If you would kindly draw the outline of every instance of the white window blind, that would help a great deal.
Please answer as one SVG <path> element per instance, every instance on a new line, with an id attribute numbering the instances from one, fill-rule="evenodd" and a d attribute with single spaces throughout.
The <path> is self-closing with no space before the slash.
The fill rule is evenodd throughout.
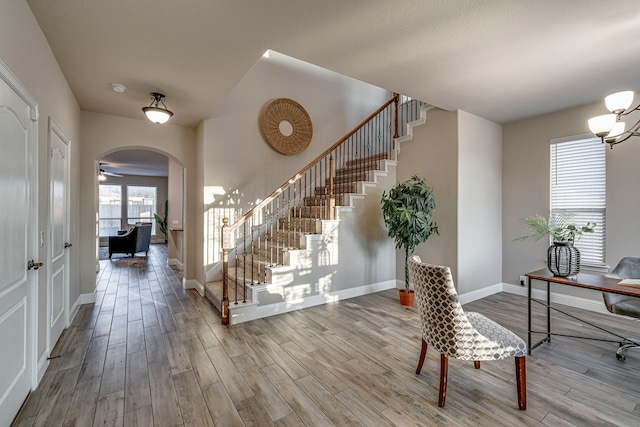
<path id="1" fill-rule="evenodd" d="M 551 215 L 563 212 L 573 212 L 576 225 L 582 226 L 589 222 L 596 222 L 595 233 L 586 233 L 581 238 L 576 240 L 575 245 L 581 252 L 581 264 L 589 266 L 603 266 L 605 262 L 606 202 L 606 145 L 601 142 L 599 138 L 588 137 L 567 141 L 551 143 L 551 203 Z"/>

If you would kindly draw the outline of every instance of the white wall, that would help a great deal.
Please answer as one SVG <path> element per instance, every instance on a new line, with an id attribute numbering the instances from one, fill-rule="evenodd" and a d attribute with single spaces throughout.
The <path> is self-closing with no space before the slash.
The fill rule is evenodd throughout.
<path id="1" fill-rule="evenodd" d="M 177 261 L 181 266 L 184 261 L 183 254 L 183 232 L 184 214 L 183 197 L 184 193 L 183 168 L 178 162 L 170 158 L 168 164 L 168 226 L 169 230 L 168 243 L 168 259 Z M 160 206 L 160 212 L 164 212 L 164 206 Z"/>
<path id="2" fill-rule="evenodd" d="M 204 122 L 202 147 L 203 177 L 205 188 L 223 190 L 224 194 L 209 194 L 205 209 L 225 203 L 232 197 L 234 207 L 245 212 L 257 200 L 264 198 L 342 137 L 391 97 L 391 92 L 273 52 L 270 57 L 259 60 L 232 91 L 210 119 Z M 308 148 L 300 154 L 288 156 L 275 151 L 262 137 L 259 126 L 260 113 L 267 103 L 278 98 L 290 98 L 301 104 L 309 114 L 313 125 L 313 137 Z M 209 241 L 220 231 L 214 226 L 204 240 Z"/>
<path id="3" fill-rule="evenodd" d="M 76 243 L 78 239 L 78 190 L 79 176 L 78 172 L 80 137 L 80 109 L 62 73 L 50 48 L 28 6 L 26 1 L 2 1 L 0 5 L 0 58 L 37 101 L 39 109 L 38 132 L 38 184 L 39 190 L 38 205 L 38 224 L 34 224 L 38 231 L 47 234 L 49 193 L 48 188 L 48 118 L 51 117 L 71 140 L 70 157 L 71 176 L 70 183 L 71 225 L 71 241 L 74 245 L 70 251 L 70 283 L 69 302 L 71 306 L 75 303 L 80 293 L 78 275 L 78 256 L 80 249 Z M 37 352 L 39 360 L 46 350 L 46 286 L 47 272 L 46 267 L 38 269 L 38 323 Z M 39 261 L 45 262 L 48 248 L 45 240 L 45 245 L 39 249 Z"/>
<path id="4" fill-rule="evenodd" d="M 432 186 L 436 207 L 433 215 L 441 235 L 431 235 L 428 240 L 417 247 L 414 253 L 420 256 L 423 262 L 449 266 L 456 281 L 458 268 L 457 242 L 458 234 L 458 113 L 435 109 L 428 111 L 427 124 L 413 128 L 413 140 L 401 144 L 396 178 L 400 181 L 406 180 L 416 173 L 425 178 L 427 185 Z M 404 280 L 404 269 L 405 255 L 403 250 L 398 250 L 396 257 L 396 276 L 398 280 Z"/>
<path id="5" fill-rule="evenodd" d="M 458 292 L 464 293 L 484 288 L 502 282 L 502 129 L 501 125 L 459 110 L 458 115 Z"/>
<path id="6" fill-rule="evenodd" d="M 503 282 L 515 284 L 519 283 L 519 275 L 546 266 L 546 250 L 548 243 L 542 240 L 536 243 L 512 243 L 513 239 L 527 233 L 524 227 L 517 219 L 535 214 L 549 215 L 549 146 L 551 139 L 589 133 L 587 118 L 606 113 L 603 103 L 596 103 L 519 121 L 503 126 Z M 640 154 L 640 144 L 636 137 L 607 151 L 607 186 L 606 263 L 613 268 L 623 256 L 640 256 L 640 223 L 637 219 L 637 213 L 640 208 L 638 193 L 640 186 L 640 169 L 637 164 Z M 566 287 L 556 287 L 558 292 L 599 300 L 601 296 L 596 292 Z"/>

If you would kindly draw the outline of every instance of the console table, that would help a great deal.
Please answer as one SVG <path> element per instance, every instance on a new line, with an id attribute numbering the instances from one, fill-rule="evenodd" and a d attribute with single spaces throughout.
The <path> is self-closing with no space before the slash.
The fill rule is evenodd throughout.
<path id="1" fill-rule="evenodd" d="M 543 343 L 551 341 L 551 335 L 564 336 L 575 338 L 614 342 L 618 343 L 622 340 L 633 342 L 627 338 L 565 312 L 555 307 L 551 307 L 550 288 L 551 283 L 590 289 L 603 292 L 608 292 L 633 296 L 640 297 L 640 288 L 629 286 L 624 286 L 619 284 L 621 279 L 604 277 L 599 275 L 580 273 L 572 277 L 564 277 L 554 276 L 547 268 L 528 273 L 525 275 L 528 279 L 528 355 L 534 349 Z M 619 340 L 604 339 L 589 337 L 577 336 L 552 333 L 551 328 L 551 309 L 619 338 Z M 531 307 L 532 301 L 541 304 L 546 307 L 546 314 L 547 326 L 546 331 L 540 331 L 532 330 Z M 546 302 L 532 298 L 532 280 L 537 280 L 546 282 Z M 546 336 L 535 343 L 532 342 L 532 334 L 543 334 Z"/>

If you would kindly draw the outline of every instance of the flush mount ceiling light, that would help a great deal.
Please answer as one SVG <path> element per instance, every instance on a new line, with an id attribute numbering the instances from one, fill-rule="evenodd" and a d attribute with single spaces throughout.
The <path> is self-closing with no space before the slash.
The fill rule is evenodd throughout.
<path id="1" fill-rule="evenodd" d="M 165 95 L 155 92 L 151 93 L 152 99 L 150 106 L 141 108 L 142 110 L 150 121 L 159 124 L 165 123 L 172 117 L 173 113 L 166 108 L 164 101 Z M 160 102 L 164 108 L 159 106 Z"/>
<path id="2" fill-rule="evenodd" d="M 588 120 L 589 127 L 592 133 L 601 138 L 602 142 L 608 143 L 611 147 L 628 139 L 633 136 L 640 136 L 640 119 L 627 130 L 625 124 L 621 119 L 623 117 L 640 110 L 640 104 L 633 109 L 629 109 L 633 101 L 634 95 L 634 91 L 625 91 L 612 94 L 605 98 L 605 104 L 607 108 L 611 113 L 594 117 Z"/>
<path id="3" fill-rule="evenodd" d="M 114 92 L 115 91 L 117 93 L 121 93 L 125 92 L 126 88 L 124 85 L 116 83 L 112 83 L 111 86 Z"/>

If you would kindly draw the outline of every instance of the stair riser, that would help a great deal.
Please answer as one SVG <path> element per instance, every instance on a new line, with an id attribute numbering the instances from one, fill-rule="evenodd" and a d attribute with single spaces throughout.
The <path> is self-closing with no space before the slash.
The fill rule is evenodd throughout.
<path id="1" fill-rule="evenodd" d="M 357 183 L 351 183 L 347 184 L 341 184 L 335 185 L 333 190 L 334 194 L 355 193 L 357 192 Z M 315 195 L 325 195 L 329 194 L 329 189 L 328 185 L 323 187 L 315 187 Z"/>
<path id="2" fill-rule="evenodd" d="M 359 181 L 369 181 L 369 176 L 368 171 L 361 171 L 357 173 L 346 174 L 334 177 L 334 186 L 337 185 L 349 183 L 353 183 Z M 328 186 L 330 182 L 329 177 L 326 180 L 326 185 Z"/>
<path id="3" fill-rule="evenodd" d="M 292 217 L 297 218 L 325 219 L 329 219 L 329 214 L 327 211 L 328 208 L 325 206 L 320 206 L 316 207 L 310 206 L 304 206 L 302 207 L 298 207 L 292 208 L 291 213 Z"/>
<path id="4" fill-rule="evenodd" d="M 379 162 L 377 159 L 376 161 L 364 163 L 358 163 L 354 165 L 348 167 L 342 168 L 337 170 L 335 174 L 335 178 L 339 178 L 345 176 L 353 175 L 361 173 L 372 170 L 379 170 Z"/>
<path id="5" fill-rule="evenodd" d="M 315 219 L 295 218 L 290 219 L 282 219 L 280 225 L 282 228 L 294 230 L 303 233 L 309 233 L 316 234 L 321 232 L 320 221 Z"/>
<path id="6" fill-rule="evenodd" d="M 268 238 L 265 242 L 264 238 L 260 243 L 259 247 L 264 247 L 270 245 L 291 247 L 296 248 L 300 248 L 304 247 L 304 237 L 302 233 L 295 231 L 280 230 L 268 233 Z"/>
<path id="7" fill-rule="evenodd" d="M 316 195 L 317 196 L 305 197 L 303 202 L 305 206 L 325 206 L 328 202 L 328 196 Z M 343 200 L 345 200 L 344 196 L 337 194 L 339 195 L 334 195 L 335 203 L 337 205 L 344 205 Z"/>
<path id="8" fill-rule="evenodd" d="M 362 158 L 349 160 L 345 164 L 345 168 L 354 167 L 358 167 L 356 166 L 364 164 L 378 162 L 376 161 L 387 159 L 389 156 L 389 154 L 385 152 Z"/>

